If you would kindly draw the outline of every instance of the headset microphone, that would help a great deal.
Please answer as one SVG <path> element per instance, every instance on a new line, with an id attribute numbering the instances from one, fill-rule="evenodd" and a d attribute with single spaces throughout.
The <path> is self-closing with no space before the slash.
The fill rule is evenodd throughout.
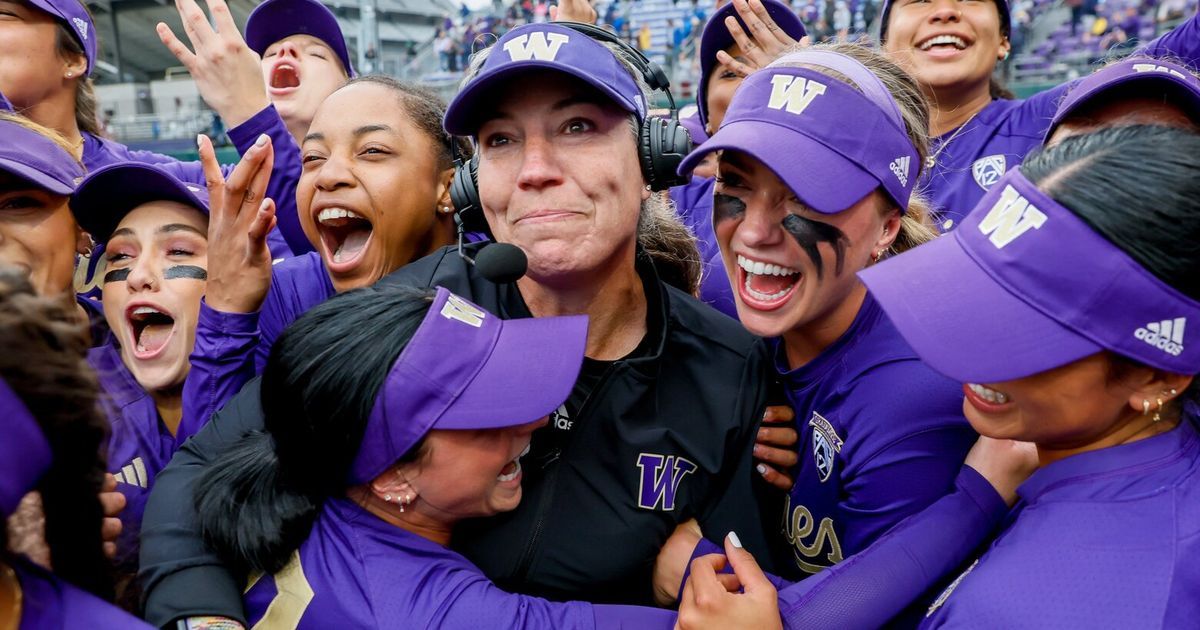
<path id="1" fill-rule="evenodd" d="M 494 242 L 482 247 L 477 256 L 473 258 L 466 253 L 463 248 L 465 227 L 458 213 L 454 213 L 454 219 L 456 224 L 458 239 L 458 255 L 464 259 L 467 263 L 475 267 L 486 280 L 498 284 L 506 284 L 515 282 L 525 274 L 527 269 L 527 258 L 523 250 L 511 244 Z"/>

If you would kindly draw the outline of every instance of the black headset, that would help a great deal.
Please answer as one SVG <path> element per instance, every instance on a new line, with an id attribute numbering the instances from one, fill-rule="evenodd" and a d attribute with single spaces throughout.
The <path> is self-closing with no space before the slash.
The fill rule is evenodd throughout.
<path id="1" fill-rule="evenodd" d="M 670 82 L 662 68 L 638 50 L 608 31 L 591 24 L 565 21 L 553 24 L 567 27 L 595 40 L 616 45 L 634 65 L 650 88 L 664 92 L 670 104 L 671 112 L 670 117 L 647 116 L 642 123 L 639 134 L 639 157 L 642 173 L 651 191 L 661 191 L 688 183 L 691 178 L 678 176 L 677 168 L 693 147 L 689 132 L 678 122 L 675 102 L 670 91 Z M 455 151 L 456 170 L 450 188 L 451 201 L 468 231 L 487 231 L 478 191 L 478 155 L 465 162 L 453 144 Z"/>

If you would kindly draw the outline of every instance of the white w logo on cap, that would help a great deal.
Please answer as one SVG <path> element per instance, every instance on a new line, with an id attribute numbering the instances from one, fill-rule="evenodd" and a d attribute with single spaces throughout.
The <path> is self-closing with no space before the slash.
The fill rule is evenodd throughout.
<path id="1" fill-rule="evenodd" d="M 511 61 L 525 61 L 529 60 L 554 61 L 562 45 L 568 42 L 570 38 L 567 34 L 535 32 L 525 35 L 525 34 L 515 37 L 504 45 L 504 50 L 509 54 Z"/>
<path id="2" fill-rule="evenodd" d="M 772 89 L 768 107 L 777 110 L 783 109 L 793 114 L 801 114 L 813 101 L 816 97 L 825 93 L 827 85 L 801 77 L 786 75 L 777 75 L 772 77 Z"/>
<path id="3" fill-rule="evenodd" d="M 453 319 L 477 328 L 481 327 L 486 316 L 486 312 L 478 308 L 455 295 L 451 294 L 440 312 L 441 316 L 447 319 Z"/>
<path id="4" fill-rule="evenodd" d="M 979 224 L 979 228 L 982 233 L 989 236 L 989 240 L 998 248 L 1003 248 L 1030 229 L 1039 229 L 1048 217 L 1036 207 L 1032 205 L 1011 185 L 1007 185 L 996 203 Z"/>

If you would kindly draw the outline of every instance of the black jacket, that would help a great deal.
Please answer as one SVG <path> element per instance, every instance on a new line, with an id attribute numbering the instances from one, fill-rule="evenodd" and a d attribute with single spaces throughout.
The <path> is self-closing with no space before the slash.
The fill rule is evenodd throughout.
<path id="1" fill-rule="evenodd" d="M 553 599 L 578 599 L 596 602 L 649 603 L 651 570 L 658 550 L 679 522 L 696 516 L 705 532 L 717 540 L 734 529 L 751 551 L 765 551 L 766 528 L 777 525 L 759 518 L 762 485 L 753 473 L 752 446 L 766 400 L 770 366 L 762 343 L 732 320 L 658 280 L 650 262 L 638 260 L 648 302 L 648 334 L 637 352 L 612 364 L 592 364 L 593 377 L 580 377 L 579 407 L 566 419 L 539 430 L 524 460 L 523 501 L 513 512 L 461 525 L 452 544 L 503 588 Z M 240 589 L 198 537 L 190 489 L 206 462 L 247 431 L 263 427 L 256 380 L 183 447 L 157 480 L 142 530 L 156 532 L 142 542 L 142 568 L 147 594 L 147 619 L 159 626 L 186 615 L 219 614 L 241 619 Z M 380 283 L 445 287 L 508 319 L 530 316 L 516 285 L 496 285 L 482 278 L 449 247 L 386 276 Z"/>

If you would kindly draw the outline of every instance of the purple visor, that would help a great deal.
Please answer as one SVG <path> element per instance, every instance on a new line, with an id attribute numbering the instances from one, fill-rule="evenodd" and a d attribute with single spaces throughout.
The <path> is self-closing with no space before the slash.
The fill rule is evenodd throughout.
<path id="1" fill-rule="evenodd" d="M 697 104 L 701 127 L 705 127 L 708 123 L 707 105 L 706 101 L 709 76 L 717 65 L 716 53 L 727 49 L 736 43 L 725 24 L 725 18 L 733 16 L 746 34 L 752 34 L 737 11 L 733 2 L 729 2 L 715 11 L 703 29 L 700 45 L 700 74 L 697 95 Z M 783 32 L 796 40 L 806 36 L 806 29 L 799 18 L 788 5 L 778 0 L 760 0 L 769 16 Z"/>
<path id="2" fill-rule="evenodd" d="M 616 102 L 618 106 L 644 120 L 647 113 L 647 105 L 634 78 L 611 50 L 589 36 L 565 26 L 549 23 L 522 25 L 511 30 L 497 41 L 478 75 L 465 84 L 448 106 L 444 120 L 445 131 L 455 135 L 468 136 L 476 134 L 481 116 L 491 111 L 495 103 L 493 90 L 518 74 L 537 69 L 559 71 L 581 80 Z"/>
<path id="3" fill-rule="evenodd" d="M 419 442 L 431 430 L 497 429 L 531 423 L 555 410 L 569 396 L 581 368 L 587 334 L 587 316 L 553 317 L 503 320 L 440 286 L 429 312 L 389 372 L 371 411 L 361 446 L 350 471 L 349 482 L 355 485 L 370 481 L 389 468 Z"/>
<path id="4" fill-rule="evenodd" d="M 1027 377 L 1106 350 L 1171 373 L 1194 374 L 1200 371 L 1200 340 L 1192 333 L 1200 322 L 1200 305 L 1158 280 L 1064 207 L 1042 193 L 1015 168 L 998 182 L 954 232 L 859 273 L 866 285 L 919 356 L 933 368 L 961 382 L 991 383 Z"/>
<path id="5" fill-rule="evenodd" d="M 84 50 L 87 62 L 86 74 L 90 76 L 95 64 L 97 53 L 97 46 L 96 35 L 93 21 L 87 10 L 79 0 L 27 0 L 30 4 L 39 9 L 50 14 L 57 20 L 66 26 Z"/>
<path id="6" fill-rule="evenodd" d="M 272 44 L 290 36 L 300 34 L 313 36 L 328 45 L 338 57 L 349 77 L 356 76 L 340 26 L 335 15 L 323 4 L 315 0 L 266 0 L 255 8 L 248 16 L 245 29 L 247 45 L 261 56 Z"/>
<path id="7" fill-rule="evenodd" d="M 686 157 L 679 167 L 680 174 L 692 171 L 708 153 L 730 149 L 750 155 L 770 169 L 807 205 L 820 213 L 833 214 L 844 211 L 881 186 L 902 211 L 906 209 L 921 166 L 918 154 L 903 127 L 896 124 L 895 114 L 871 98 L 868 93 L 813 69 L 771 65 L 749 76 L 735 94 L 720 130 Z M 795 53 L 780 60 L 804 61 L 806 53 Z"/>
<path id="8" fill-rule="evenodd" d="M 4 380 L 0 378 L 0 436 L 0 479 L 0 516 L 6 518 L 13 513 L 23 496 L 33 489 L 52 463 L 52 450 L 40 427 L 24 403 Z"/>
<path id="9" fill-rule="evenodd" d="M 1177 64 L 1162 60 L 1140 57 L 1119 62 L 1103 68 L 1080 80 L 1060 103 L 1044 138 L 1046 142 L 1063 121 L 1087 106 L 1118 90 L 1137 84 L 1140 93 L 1150 97 L 1166 94 L 1177 96 L 1172 100 L 1194 120 L 1200 122 L 1200 81 L 1187 69 Z"/>
<path id="10" fill-rule="evenodd" d="M 0 135 L 4 140 L 0 145 L 0 169 L 29 182 L 35 186 L 58 195 L 70 195 L 83 178 L 85 173 L 80 163 L 59 145 L 50 139 L 17 123 L 0 120 Z"/>
<path id="11" fill-rule="evenodd" d="M 104 167 L 88 175 L 80 185 L 70 200 L 70 208 L 78 224 L 98 243 L 106 243 L 126 215 L 143 204 L 158 201 L 173 201 L 196 208 L 207 215 L 209 211 L 209 198 L 207 189 L 200 185 L 182 182 L 170 174 L 152 165 L 132 162 L 121 162 Z"/>

